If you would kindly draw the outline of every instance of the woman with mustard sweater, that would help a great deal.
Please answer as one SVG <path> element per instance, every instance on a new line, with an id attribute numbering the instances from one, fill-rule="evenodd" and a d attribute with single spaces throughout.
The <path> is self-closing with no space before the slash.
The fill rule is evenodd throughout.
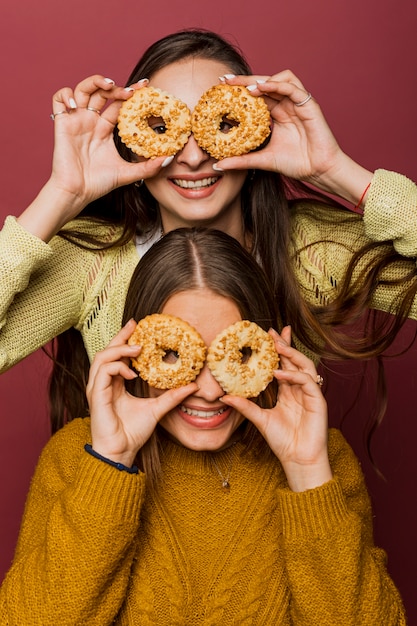
<path id="1" fill-rule="evenodd" d="M 31 485 L 14 561 L 0 589 L 0 626 L 186 626 L 382 626 L 403 626 L 406 622 L 401 598 L 386 570 L 386 554 L 373 544 L 371 507 L 359 464 L 339 431 L 327 429 L 327 410 L 314 363 L 291 346 L 291 330 L 287 325 L 278 334 L 279 321 L 273 290 L 258 264 L 234 238 L 216 230 L 182 229 L 168 233 L 146 253 L 134 272 L 125 307 L 123 328 L 108 346 L 94 357 L 87 389 L 90 417 L 73 420 L 52 437 L 43 451 Z M 208 348 L 220 331 L 245 318 L 270 331 L 281 362 L 266 390 L 253 400 L 226 394 L 206 363 L 193 383 L 166 391 L 148 386 L 128 365 L 142 348 L 127 343 L 137 320 L 156 312 L 174 316 L 193 326 Z M 166 358 L 175 362 L 177 355 L 169 353 Z"/>

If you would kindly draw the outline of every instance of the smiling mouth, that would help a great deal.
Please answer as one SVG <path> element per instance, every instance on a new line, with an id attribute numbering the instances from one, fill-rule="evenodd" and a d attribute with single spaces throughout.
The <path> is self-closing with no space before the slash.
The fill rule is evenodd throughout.
<path id="1" fill-rule="evenodd" d="M 188 408 L 183 405 L 181 405 L 181 411 L 191 416 L 209 419 L 217 415 L 221 415 L 223 413 L 227 410 L 227 408 L 223 408 L 216 410 L 211 411 L 193 410 Z"/>
<path id="2" fill-rule="evenodd" d="M 186 180 L 177 178 L 171 179 L 174 184 L 182 188 L 187 189 L 199 189 L 212 186 L 218 181 L 219 177 L 217 176 L 215 177 L 209 177 L 198 180 L 192 181 L 194 180 Z"/>

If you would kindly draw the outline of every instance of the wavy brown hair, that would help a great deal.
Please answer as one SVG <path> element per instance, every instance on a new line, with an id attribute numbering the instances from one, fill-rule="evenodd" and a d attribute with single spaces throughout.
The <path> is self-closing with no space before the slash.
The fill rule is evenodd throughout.
<path id="1" fill-rule="evenodd" d="M 160 312 L 171 296 L 180 292 L 205 288 L 216 294 L 229 299 L 235 303 L 242 318 L 255 322 L 265 330 L 279 327 L 278 310 L 270 284 L 265 274 L 252 256 L 233 238 L 221 231 L 203 228 L 182 228 L 168 233 L 144 255 L 133 274 L 127 295 L 122 324 L 131 319 L 139 320 L 150 314 Z M 159 467 L 159 440 L 157 431 L 138 456 L 137 463 L 151 481 L 157 475 Z M 243 440 L 253 452 L 266 450 L 263 439 L 251 422 L 246 422 Z M 275 379 L 256 400 L 261 406 L 271 408 L 276 401 L 277 385 Z M 141 397 L 148 397 L 148 385 L 139 378 L 125 383 L 130 392 Z M 206 305 L 209 311 L 210 305 L 209 298 Z"/>
<path id="2" fill-rule="evenodd" d="M 273 291 L 279 305 L 279 316 L 284 324 L 290 323 L 294 334 L 307 348 L 318 355 L 336 359 L 358 358 L 367 359 L 380 355 L 391 345 L 409 313 L 417 288 L 417 271 L 414 263 L 399 256 L 390 243 L 370 243 L 359 250 L 351 250 L 351 259 L 343 284 L 338 286 L 338 296 L 332 301 L 319 306 L 313 306 L 307 302 L 295 277 L 289 250 L 291 245 L 291 214 L 301 202 L 309 202 L 315 207 L 321 206 L 326 209 L 326 217 L 315 215 L 316 209 L 311 209 L 311 219 L 334 221 L 341 228 L 340 218 L 341 214 L 348 228 L 351 222 L 361 218 L 333 200 L 299 182 L 271 172 L 256 169 L 246 180 L 241 191 L 242 213 L 245 230 L 252 242 L 250 252 L 258 261 L 271 281 Z M 80 217 L 123 226 L 119 240 L 108 243 L 88 237 L 74 228 L 59 234 L 79 246 L 95 246 L 99 249 L 123 245 L 137 236 L 143 239 L 152 236 L 160 227 L 159 209 L 156 201 L 143 184 L 139 189 L 133 184 L 115 190 L 87 206 Z M 150 78 L 157 71 L 175 62 L 194 57 L 223 62 L 235 74 L 252 74 L 252 70 L 238 47 L 215 33 L 200 29 L 187 29 L 164 37 L 148 48 L 127 80 L 127 85 L 145 77 Z M 84 390 L 89 368 L 88 358 L 79 333 L 73 328 L 56 338 L 54 349 L 55 364 L 51 380 L 50 390 L 53 431 L 62 426 L 65 421 L 86 413 L 87 409 Z M 375 291 L 382 285 L 400 289 L 401 293 L 391 312 L 394 316 L 385 318 L 382 324 L 369 314 L 365 332 L 360 336 L 345 327 L 368 313 Z M 398 264 L 404 265 L 403 278 L 388 281 L 383 277 L 385 269 Z M 115 132 L 115 143 L 120 154 L 129 162 L 133 159 L 132 153 L 123 145 Z M 356 269 L 360 266 L 364 268 L 359 274 Z"/>

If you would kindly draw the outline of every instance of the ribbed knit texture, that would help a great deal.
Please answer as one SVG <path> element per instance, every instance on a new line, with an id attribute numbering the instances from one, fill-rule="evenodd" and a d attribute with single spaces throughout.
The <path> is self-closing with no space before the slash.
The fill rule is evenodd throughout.
<path id="1" fill-rule="evenodd" d="M 0 372 L 4 371 L 69 327 L 74 326 L 81 331 L 90 359 L 107 345 L 120 329 L 126 293 L 132 273 L 138 261 L 138 255 L 133 242 L 123 247 L 99 253 L 83 250 L 55 236 L 48 245 L 27 233 L 12 217 L 8 217 L 0 234 Z M 382 241 L 393 238 L 395 247 L 403 255 L 412 257 L 417 255 L 417 189 L 414 183 L 401 175 L 378 169 L 373 178 L 365 208 L 364 220 L 357 221 L 355 215 L 345 212 L 340 215 L 338 228 L 328 217 L 328 210 L 301 203 L 293 212 L 294 247 L 293 251 L 294 267 L 303 295 L 309 302 L 322 305 L 334 298 L 352 252 L 368 241 L 365 233 L 374 240 Z M 382 287 L 375 294 L 374 307 L 389 312 L 399 291 Z M 111 240 L 116 235 L 115 228 L 79 221 L 77 227 Z M 405 271 L 398 266 L 390 270 L 389 275 L 398 276 Z M 412 308 L 411 317 L 417 320 L 417 304 Z M 312 219 L 311 208 L 320 220 Z M 410 259 L 410 268 L 414 267 L 415 259 Z M 317 240 L 322 243 L 308 246 Z"/>
<path id="2" fill-rule="evenodd" d="M 406 624 L 401 599 L 385 568 L 385 553 L 373 546 L 371 509 L 359 465 L 339 431 L 329 431 L 329 454 L 335 478 L 319 488 L 296 494 L 289 490 L 281 466 L 274 456 L 261 460 L 248 453 L 242 455 L 242 445 L 237 443 L 230 479 L 231 493 L 222 492 L 220 476 L 208 455 L 187 450 L 169 441 L 163 441 L 162 474 L 156 497 L 146 493 L 144 474 L 127 474 L 89 455 L 83 448 L 90 438 L 89 419 L 71 422 L 51 439 L 42 455 L 31 486 L 14 562 L 0 590 L 0 626 L 210 626 L 390 626 Z M 216 454 L 221 473 L 230 468 L 230 449 Z"/>

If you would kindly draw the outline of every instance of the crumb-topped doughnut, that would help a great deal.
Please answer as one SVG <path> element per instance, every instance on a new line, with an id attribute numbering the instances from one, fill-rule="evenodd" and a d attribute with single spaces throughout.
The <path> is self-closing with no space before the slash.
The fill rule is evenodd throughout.
<path id="1" fill-rule="evenodd" d="M 270 134 L 270 114 L 267 106 L 262 97 L 256 97 L 250 94 L 245 86 L 219 84 L 212 87 L 202 95 L 192 114 L 192 130 L 197 143 L 214 158 L 219 159 L 248 153 L 261 145 Z"/>
<path id="2" fill-rule="evenodd" d="M 273 379 L 273 370 L 278 367 L 279 359 L 271 335 L 254 323 L 247 320 L 243 320 L 235 323 L 219 333 L 210 346 L 207 355 L 207 364 L 214 376 L 226 393 L 248 398 L 258 396 Z"/>
<path id="3" fill-rule="evenodd" d="M 191 132 L 191 114 L 187 106 L 181 101 L 170 94 L 152 86 L 147 86 L 135 91 L 133 95 L 121 105 L 118 120 L 118 134 L 125 145 L 136 154 L 148 158 L 159 156 L 170 156 L 175 154 L 184 147 Z M 162 123 L 156 119 L 153 129 L 149 122 L 152 118 L 162 118 Z"/>
<path id="4" fill-rule="evenodd" d="M 174 316 L 163 314 L 151 314 L 140 320 L 128 341 L 129 346 L 137 344 L 142 346 L 140 354 L 132 360 L 132 364 L 143 380 L 147 381 L 150 386 L 160 389 L 168 389 L 180 387 L 193 381 L 198 375 L 204 364 L 206 356 L 206 347 L 200 335 L 193 327 L 183 320 Z"/>

